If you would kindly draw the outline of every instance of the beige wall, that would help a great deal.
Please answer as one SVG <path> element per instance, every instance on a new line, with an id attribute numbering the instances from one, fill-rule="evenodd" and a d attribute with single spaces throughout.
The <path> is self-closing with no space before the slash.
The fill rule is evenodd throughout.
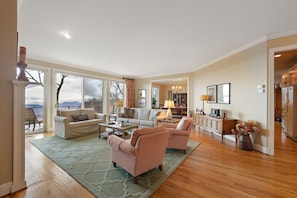
<path id="1" fill-rule="evenodd" d="M 293 44 L 297 44 L 297 34 L 294 35 L 286 36 L 280 38 L 276 38 L 274 39 L 268 40 L 267 44 L 268 48 L 275 48 L 284 46 L 288 46 Z"/>
<path id="2" fill-rule="evenodd" d="M 0 136 L 0 157 L 1 161 L 0 176 L 0 185 L 7 183 L 12 181 L 12 150 L 13 116 L 13 87 L 12 82 L 15 78 L 16 69 L 17 39 L 17 12 L 16 14 L 17 8 L 16 0 L 0 0 L 0 22 L 1 26 L 0 37 L 0 57 L 0 90 L 1 94 L 0 111 L 1 109 L 0 118 L 1 131 Z"/>
<path id="3" fill-rule="evenodd" d="M 194 101 L 194 106 L 200 109 L 202 108 L 202 101 L 199 101 L 199 96 L 206 93 L 206 86 L 227 83 L 231 83 L 230 92 L 231 93 L 230 104 L 213 104 L 205 103 L 205 112 L 208 114 L 211 108 L 217 108 L 227 110 L 227 117 L 233 118 L 245 121 L 250 120 L 255 120 L 261 123 L 262 127 L 265 129 L 267 128 L 267 120 L 266 116 L 267 108 L 267 91 L 264 93 L 257 93 L 257 85 L 264 84 L 267 88 L 267 47 L 265 42 L 256 46 L 239 53 L 195 72 L 195 87 L 194 96 L 197 100 Z M 267 130 L 262 130 L 262 134 L 257 136 L 256 143 L 263 146 L 267 146 L 267 140 L 268 142 L 266 131 Z"/>

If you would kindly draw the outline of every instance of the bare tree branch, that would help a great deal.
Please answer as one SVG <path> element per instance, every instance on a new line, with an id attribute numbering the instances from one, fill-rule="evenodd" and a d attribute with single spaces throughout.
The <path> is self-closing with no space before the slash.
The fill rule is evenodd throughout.
<path id="1" fill-rule="evenodd" d="M 57 99 L 56 97 L 57 103 L 58 107 L 59 105 L 59 95 L 64 82 L 64 79 L 69 76 L 66 74 L 61 74 L 61 78 L 59 83 L 57 83 L 57 97 L 56 95 Z"/>

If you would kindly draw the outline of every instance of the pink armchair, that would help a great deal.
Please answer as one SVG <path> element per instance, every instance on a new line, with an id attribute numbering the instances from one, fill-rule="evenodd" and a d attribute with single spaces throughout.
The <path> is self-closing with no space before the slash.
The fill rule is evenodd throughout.
<path id="1" fill-rule="evenodd" d="M 187 145 L 190 134 L 193 127 L 193 119 L 188 117 L 183 117 L 179 122 L 178 124 L 167 124 L 165 123 L 161 125 L 164 126 L 165 126 L 168 131 L 169 129 L 169 139 L 167 148 L 180 149 L 184 151 L 184 153 L 186 153 Z"/>
<path id="2" fill-rule="evenodd" d="M 159 166 L 159 168 L 162 172 L 162 166 L 165 153 L 166 149 L 168 143 L 169 133 L 164 126 L 157 126 L 159 127 L 148 128 L 144 128 L 135 130 L 129 140 L 125 140 L 119 137 L 111 134 L 108 138 L 108 142 L 112 149 L 112 160 L 114 167 L 118 164 L 128 172 L 134 177 L 134 183 L 137 184 L 137 176 L 147 171 Z"/>

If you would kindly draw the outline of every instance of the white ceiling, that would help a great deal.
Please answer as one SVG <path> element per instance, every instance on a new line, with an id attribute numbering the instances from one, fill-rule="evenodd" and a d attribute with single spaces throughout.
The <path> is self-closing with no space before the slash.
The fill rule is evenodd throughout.
<path id="1" fill-rule="evenodd" d="M 297 26 L 297 0 L 175 0 L 19 0 L 18 8 L 18 44 L 27 47 L 27 58 L 42 60 L 77 67 L 82 67 L 96 71 L 132 78 L 138 78 L 195 71 L 246 45 L 250 44 L 262 39 L 266 36 L 273 35 L 284 32 L 296 32 Z M 73 39 L 67 40 L 62 36 L 62 32 L 69 32 Z"/>

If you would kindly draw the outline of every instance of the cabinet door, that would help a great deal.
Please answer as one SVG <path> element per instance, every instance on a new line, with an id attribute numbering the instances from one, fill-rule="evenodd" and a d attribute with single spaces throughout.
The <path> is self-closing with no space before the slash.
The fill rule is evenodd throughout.
<path id="1" fill-rule="evenodd" d="M 219 119 L 217 123 L 218 123 L 217 133 L 218 131 L 218 133 L 222 133 L 223 131 L 223 121 L 225 120 Z"/>
<path id="2" fill-rule="evenodd" d="M 210 118 L 208 119 L 207 120 L 207 127 L 208 129 L 212 129 L 212 119 Z"/>
<path id="3" fill-rule="evenodd" d="M 202 127 L 207 128 L 208 120 L 206 117 L 202 117 Z"/>
<path id="4" fill-rule="evenodd" d="M 216 119 L 212 119 L 211 122 L 211 128 L 213 132 L 217 132 L 218 125 L 218 121 Z"/>

